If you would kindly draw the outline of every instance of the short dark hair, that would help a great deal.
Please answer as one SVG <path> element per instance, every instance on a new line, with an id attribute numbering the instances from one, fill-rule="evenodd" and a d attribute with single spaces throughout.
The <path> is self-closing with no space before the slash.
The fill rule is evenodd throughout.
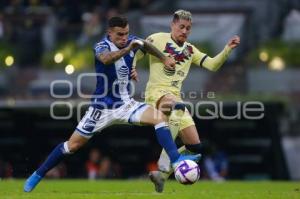
<path id="1" fill-rule="evenodd" d="M 109 28 L 118 27 L 124 28 L 128 25 L 128 21 L 126 17 L 120 16 L 113 16 L 115 17 L 111 17 L 108 21 L 108 26 Z"/>

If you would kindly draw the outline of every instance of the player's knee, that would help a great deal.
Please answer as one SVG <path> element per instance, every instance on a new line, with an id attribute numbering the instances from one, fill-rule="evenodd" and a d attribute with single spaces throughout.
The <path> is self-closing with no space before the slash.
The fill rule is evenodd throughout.
<path id="1" fill-rule="evenodd" d="M 182 102 L 175 102 L 174 104 L 173 102 L 172 110 L 178 110 L 185 111 L 185 109 L 186 105 Z"/>
<path id="2" fill-rule="evenodd" d="M 168 94 L 164 96 L 163 95 L 163 100 L 161 101 L 172 103 L 176 102 L 176 97 L 172 95 Z"/>
<path id="3" fill-rule="evenodd" d="M 159 103 L 157 107 L 160 110 L 165 114 L 168 115 L 171 113 L 172 107 L 173 104 L 176 103 L 176 99 L 175 101 L 174 96 L 169 95 L 165 95 L 167 96 L 164 96 L 162 100 Z"/>
<path id="4" fill-rule="evenodd" d="M 68 148 L 70 152 L 70 153 L 74 153 L 80 149 L 83 145 L 81 142 L 77 141 L 68 141 Z"/>
<path id="5" fill-rule="evenodd" d="M 160 111 L 158 109 L 155 123 L 157 124 L 163 122 L 168 122 L 168 120 L 167 116 Z"/>
<path id="6" fill-rule="evenodd" d="M 197 143 L 199 144 L 187 144 L 185 145 L 186 149 L 193 153 L 199 154 L 200 153 L 202 154 L 204 151 L 204 147 L 202 143 Z"/>

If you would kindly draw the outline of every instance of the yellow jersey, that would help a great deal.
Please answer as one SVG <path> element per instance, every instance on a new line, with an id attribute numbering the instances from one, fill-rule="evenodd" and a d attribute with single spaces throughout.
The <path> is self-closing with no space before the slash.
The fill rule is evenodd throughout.
<path id="1" fill-rule="evenodd" d="M 167 56 L 171 56 L 176 60 L 175 72 L 168 71 L 164 69 L 164 65 L 156 56 L 149 55 L 150 75 L 147 85 L 146 91 L 163 87 L 168 90 L 177 94 L 180 92 L 182 85 L 183 80 L 185 79 L 192 63 L 200 66 L 201 59 L 205 58 L 206 54 L 202 53 L 190 43 L 186 42 L 180 47 L 171 37 L 171 33 L 155 33 L 157 34 L 150 35 L 147 39 L 147 41 L 151 42 L 153 45 Z"/>
<path id="2" fill-rule="evenodd" d="M 227 58 L 231 50 L 226 44 L 226 46 L 223 51 L 213 58 L 211 58 L 204 53 L 200 52 L 195 46 L 188 42 L 186 42 L 180 47 L 171 37 L 171 33 L 156 33 L 151 35 L 146 40 L 151 43 L 159 50 L 167 56 L 172 56 L 176 62 L 175 71 L 170 71 L 166 70 L 163 63 L 156 57 L 152 55 L 149 55 L 150 75 L 149 80 L 147 84 L 146 91 L 146 102 L 154 101 L 158 99 L 165 94 L 170 93 L 176 96 L 180 99 L 180 93 L 182 85 L 183 80 L 187 77 L 191 64 L 202 66 L 210 70 L 215 71 L 222 65 Z M 133 63 L 135 65 L 137 60 L 144 56 L 143 51 L 138 51 L 138 52 Z"/>

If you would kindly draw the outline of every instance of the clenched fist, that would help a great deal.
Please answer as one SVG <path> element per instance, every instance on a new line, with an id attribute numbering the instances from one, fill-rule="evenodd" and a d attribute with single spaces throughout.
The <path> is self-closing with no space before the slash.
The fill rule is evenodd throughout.
<path id="1" fill-rule="evenodd" d="M 237 47 L 240 43 L 240 37 L 236 35 L 230 39 L 227 44 L 231 49 L 233 49 Z"/>

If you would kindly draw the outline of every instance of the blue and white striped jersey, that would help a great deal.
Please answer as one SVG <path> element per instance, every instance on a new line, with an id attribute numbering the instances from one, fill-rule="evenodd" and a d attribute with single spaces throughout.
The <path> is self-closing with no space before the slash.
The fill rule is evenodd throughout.
<path id="1" fill-rule="evenodd" d="M 105 65 L 97 58 L 99 54 L 103 53 L 105 51 L 115 51 L 120 50 L 110 41 L 108 35 L 100 41 L 94 45 L 95 65 L 97 76 L 97 83 L 93 98 L 92 99 L 92 105 L 98 108 L 116 108 L 120 106 L 130 99 L 131 92 L 130 86 L 131 88 L 130 79 L 130 74 L 132 69 L 132 65 L 135 54 L 138 49 L 135 49 L 114 63 L 113 64 Z M 128 46 L 132 40 L 139 39 L 138 37 L 130 35 L 126 46 Z"/>

